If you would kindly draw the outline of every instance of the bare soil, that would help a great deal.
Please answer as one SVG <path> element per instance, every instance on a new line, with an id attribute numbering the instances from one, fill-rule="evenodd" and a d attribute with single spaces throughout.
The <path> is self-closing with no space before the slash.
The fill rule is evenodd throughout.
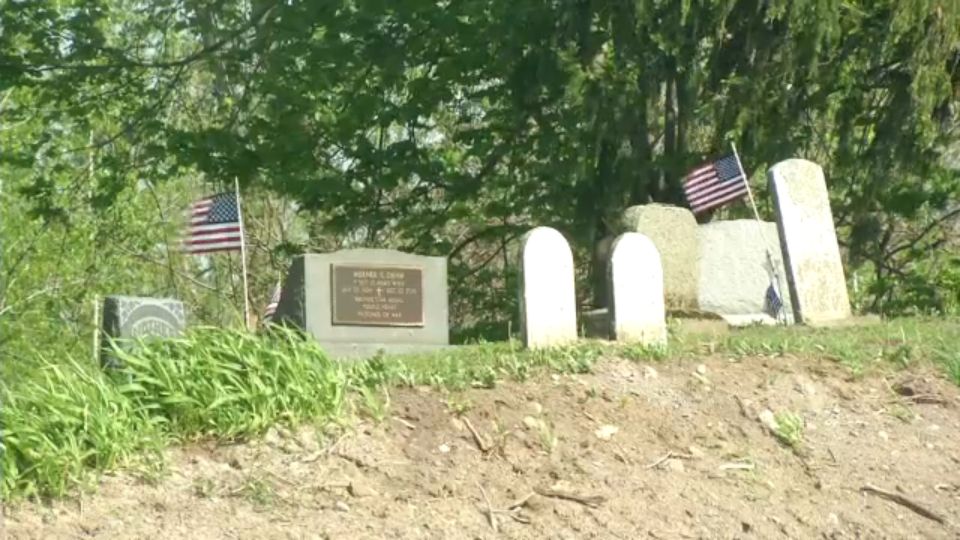
<path id="1" fill-rule="evenodd" d="M 105 478 L 96 495 L 51 504 L 27 503 L 5 510 L 6 534 L 13 539 L 103 538 L 280 539 L 362 538 L 872 538 L 960 538 L 960 391 L 931 372 L 915 370 L 856 378 L 829 362 L 787 357 L 734 360 L 713 358 L 648 365 L 610 359 L 599 364 L 594 374 L 573 376 L 546 375 L 524 383 L 505 383 L 492 390 L 477 389 L 455 394 L 423 388 L 391 390 L 389 411 L 380 423 L 365 418 L 322 445 L 310 430 L 294 434 L 273 431 L 262 441 L 230 446 L 196 445 L 171 451 L 169 473 L 154 486 L 126 473 Z M 792 433 L 802 441 L 793 448 L 780 440 L 759 419 L 763 410 L 800 415 L 805 425 Z M 865 486 L 894 494 L 889 499 Z"/>

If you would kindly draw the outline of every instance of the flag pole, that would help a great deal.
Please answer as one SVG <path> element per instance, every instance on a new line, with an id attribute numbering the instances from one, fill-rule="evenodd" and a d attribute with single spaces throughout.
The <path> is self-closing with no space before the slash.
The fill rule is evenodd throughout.
<path id="1" fill-rule="evenodd" d="M 743 166 L 737 149 L 735 144 L 732 140 L 730 144 L 738 166 L 743 176 L 751 208 L 758 226 L 761 241 L 763 242 L 768 265 L 771 276 L 776 288 L 776 293 L 782 297 L 782 289 L 779 274 L 770 251 L 769 244 L 766 239 L 756 203 L 749 183 L 749 179 Z M 781 323 L 781 316 L 784 310 L 781 302 L 781 306 L 777 313 L 777 321 Z M 782 322 L 786 322 L 784 314 Z"/>
<path id="2" fill-rule="evenodd" d="M 247 262 L 245 244 L 245 231 L 241 206 L 241 201 L 238 178 L 235 175 L 235 193 L 237 204 L 237 211 L 240 228 L 241 254 L 244 302 L 244 310 L 245 326 L 247 330 L 250 330 L 250 318 L 249 291 L 247 269 Z"/>

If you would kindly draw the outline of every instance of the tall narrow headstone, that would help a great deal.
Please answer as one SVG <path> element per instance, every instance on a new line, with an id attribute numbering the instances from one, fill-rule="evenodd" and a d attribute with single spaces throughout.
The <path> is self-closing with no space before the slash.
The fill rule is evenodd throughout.
<path id="1" fill-rule="evenodd" d="M 115 340 L 118 345 L 125 348 L 131 340 L 154 338 L 167 338 L 181 336 L 186 327 L 186 311 L 183 302 L 172 299 L 112 295 L 104 298 L 103 305 L 101 332 L 104 337 L 100 360 L 109 367 L 117 365 L 111 353 L 112 349 L 110 342 Z"/>
<path id="2" fill-rule="evenodd" d="M 619 341 L 638 342 L 649 345 L 665 345 L 667 337 L 663 288 L 664 279 L 660 255 L 654 243 L 644 235 L 637 233 L 623 233 L 613 243 L 608 267 L 609 285 L 609 310 L 612 336 Z"/>
<path id="3" fill-rule="evenodd" d="M 795 320 L 800 323 L 816 324 L 840 320 L 850 317 L 851 313 L 845 278 L 823 171 L 816 163 L 800 159 L 791 159 L 776 164 L 769 170 L 768 175 L 774 198 L 778 227 Z"/>
<path id="4" fill-rule="evenodd" d="M 561 233 L 549 227 L 537 227 L 524 235 L 520 248 L 520 299 L 521 325 L 524 345 L 530 348 L 540 348 L 566 344 L 577 340 L 574 264 L 571 249 Z"/>
<path id="5" fill-rule="evenodd" d="M 699 252 L 696 219 L 689 209 L 674 206 L 654 204 L 629 207 L 623 212 L 619 232 L 635 232 L 643 234 L 653 242 L 660 254 L 663 268 L 665 305 L 669 310 L 695 310 L 699 308 L 698 304 Z"/>

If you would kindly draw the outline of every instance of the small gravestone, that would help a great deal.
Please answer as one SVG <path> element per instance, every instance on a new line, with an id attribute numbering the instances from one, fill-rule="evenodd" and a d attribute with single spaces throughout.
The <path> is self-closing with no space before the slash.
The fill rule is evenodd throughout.
<path id="1" fill-rule="evenodd" d="M 786 273 L 796 322 L 809 324 L 826 323 L 849 318 L 851 313 L 845 278 L 823 171 L 816 163 L 799 159 L 790 159 L 774 165 L 768 173 L 774 200 Z"/>
<path id="2" fill-rule="evenodd" d="M 624 233 L 613 242 L 609 265 L 609 312 L 612 336 L 618 341 L 638 342 L 648 345 L 665 345 L 667 339 L 663 287 L 663 270 L 658 250 L 650 239 L 640 233 Z"/>
<path id="3" fill-rule="evenodd" d="M 186 328 L 186 311 L 183 303 L 177 300 L 144 297 L 108 296 L 104 299 L 101 330 L 105 338 L 100 360 L 106 365 L 113 366 L 117 365 L 111 354 L 110 341 L 116 341 L 118 346 L 126 346 L 125 341 L 153 338 L 168 338 L 181 336 Z"/>
<path id="4" fill-rule="evenodd" d="M 568 244 L 560 232 L 548 227 L 536 227 L 523 237 L 520 249 L 520 298 L 521 324 L 524 346 L 531 348 L 541 348 L 566 344 L 577 340 L 575 284 L 573 257 Z"/>
<path id="5" fill-rule="evenodd" d="M 668 310 L 696 310 L 698 306 L 699 251 L 697 232 L 697 223 L 691 211 L 685 208 L 655 204 L 629 207 L 621 217 L 621 232 L 638 232 L 649 238 L 657 248 L 661 258 L 664 278 L 664 288 L 665 304 Z"/>
<path id="6" fill-rule="evenodd" d="M 331 356 L 345 358 L 370 357 L 381 351 L 391 354 L 422 352 L 449 346 L 447 275 L 447 258 L 423 256 L 384 249 L 352 249 L 323 254 L 307 254 L 294 258 L 273 319 L 278 323 L 293 324 L 311 334 Z"/>
<path id="7" fill-rule="evenodd" d="M 784 315 L 786 321 L 793 320 L 776 223 L 747 220 L 732 220 L 707 223 L 699 226 L 698 231 L 700 251 L 699 301 L 701 310 L 719 314 L 732 324 L 775 323 Z M 779 314 L 768 298 L 768 290 L 772 285 L 783 305 Z M 767 256 L 768 249 L 774 266 L 771 270 Z"/>

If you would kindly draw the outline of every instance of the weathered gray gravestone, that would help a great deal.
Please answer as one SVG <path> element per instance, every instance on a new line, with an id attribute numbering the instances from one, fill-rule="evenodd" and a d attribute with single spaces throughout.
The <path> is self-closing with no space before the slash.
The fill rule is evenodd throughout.
<path id="1" fill-rule="evenodd" d="M 653 242 L 660 254 L 663 269 L 665 304 L 668 310 L 696 310 L 698 306 L 699 253 L 696 220 L 689 209 L 666 205 L 651 204 L 631 207 L 626 210 L 621 219 L 621 232 L 636 232 L 645 235 Z"/>
<path id="2" fill-rule="evenodd" d="M 167 338 L 181 336 L 186 328 L 186 311 L 183 303 L 177 300 L 143 297 L 136 297 L 111 295 L 104 298 L 101 331 L 105 338 L 101 352 L 101 360 L 105 365 L 112 366 L 117 365 L 111 353 L 110 341 L 116 341 L 118 346 L 125 347 L 124 341 L 151 338 Z"/>
<path id="3" fill-rule="evenodd" d="M 799 159 L 790 159 L 774 165 L 768 173 L 774 200 L 787 278 L 796 321 L 802 323 L 825 323 L 849 318 L 851 313 L 845 278 L 823 171 L 816 163 Z"/>
<path id="4" fill-rule="evenodd" d="M 608 269 L 610 299 L 608 303 L 612 337 L 619 341 L 638 342 L 648 345 L 665 345 L 667 338 L 663 289 L 663 271 L 658 250 L 650 239 L 640 233 L 623 233 L 613 242 Z"/>
<path id="5" fill-rule="evenodd" d="M 278 323 L 292 324 L 313 336 L 332 357 L 347 358 L 369 357 L 381 350 L 386 353 L 399 354 L 435 350 L 449 345 L 447 262 L 445 257 L 429 257 L 382 249 L 353 249 L 321 254 L 307 254 L 294 258 L 286 279 L 274 319 Z"/>
<path id="6" fill-rule="evenodd" d="M 577 340 L 575 284 L 573 257 L 568 244 L 560 232 L 548 227 L 536 227 L 523 237 L 520 248 L 520 296 L 521 326 L 524 345 L 530 348 L 542 348 L 566 344 Z"/>
<path id="7" fill-rule="evenodd" d="M 783 313 L 790 316 L 785 320 L 793 320 L 778 232 L 776 223 L 766 222 L 761 223 L 754 220 L 733 220 L 707 223 L 698 227 L 700 254 L 699 303 L 702 310 L 719 314 L 732 324 L 776 323 L 776 312 L 771 310 L 767 298 L 767 290 L 771 285 L 774 269 L 779 279 L 779 296 L 783 304 Z M 770 270 L 766 250 L 770 251 L 775 268 Z"/>

